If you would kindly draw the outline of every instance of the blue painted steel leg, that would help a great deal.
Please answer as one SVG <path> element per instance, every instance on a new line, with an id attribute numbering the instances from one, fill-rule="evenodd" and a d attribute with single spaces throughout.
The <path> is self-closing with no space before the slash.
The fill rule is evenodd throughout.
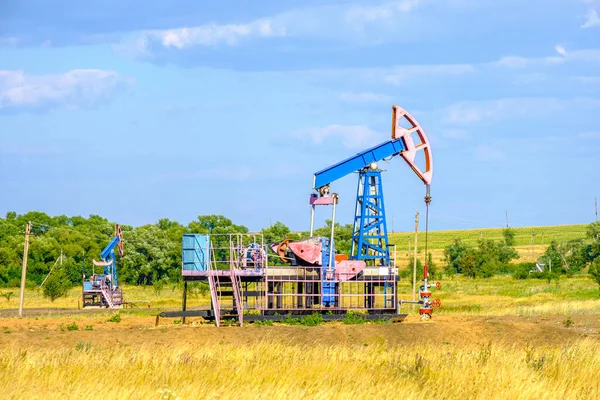
<path id="1" fill-rule="evenodd" d="M 329 265 L 329 258 L 330 251 L 334 251 L 334 247 L 329 238 L 321 238 L 322 248 L 322 258 L 321 279 L 322 305 L 328 307 L 335 306 L 335 292 L 334 271 L 334 265 Z"/>
<path id="2" fill-rule="evenodd" d="M 357 260 L 373 261 L 373 264 L 377 266 L 390 266 L 390 260 L 387 229 L 383 194 L 381 176 L 381 170 L 364 169 L 360 171 L 357 195 L 356 211 L 353 230 L 351 258 Z"/>

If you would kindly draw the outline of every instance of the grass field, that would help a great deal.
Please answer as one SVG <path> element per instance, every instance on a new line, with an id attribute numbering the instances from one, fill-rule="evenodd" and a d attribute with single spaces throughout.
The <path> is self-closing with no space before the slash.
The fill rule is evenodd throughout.
<path id="1" fill-rule="evenodd" d="M 177 319 L 162 318 L 155 328 L 155 315 L 162 310 L 180 308 L 182 292 L 179 285 L 168 285 L 159 292 L 150 287 L 125 286 L 125 301 L 137 300 L 134 308 L 119 310 L 79 310 L 81 289 L 76 287 L 65 297 L 52 302 L 42 296 L 40 290 L 26 290 L 25 318 L 17 318 L 18 288 L 10 301 L 0 296 L 0 383 L 3 399 L 114 398 L 143 399 L 305 399 L 422 398 L 511 399 L 600 399 L 600 289 L 585 273 L 551 282 L 536 279 L 514 280 L 509 276 L 469 279 L 458 275 L 441 279 L 442 288 L 432 296 L 441 299 L 441 307 L 435 309 L 432 321 L 421 321 L 414 306 L 402 305 L 402 312 L 410 314 L 403 323 L 370 323 L 351 325 L 336 321 L 315 326 L 276 324 L 272 326 L 250 324 L 217 328 L 199 318 L 189 318 L 184 325 Z M 446 232 L 438 232 L 439 251 L 456 235 L 475 242 L 479 231 Z M 209 306 L 209 296 L 196 290 L 188 299 L 188 308 Z M 399 286 L 400 298 L 411 299 L 413 290 L 408 279 L 403 279 Z M 574 237 L 584 235 L 585 226 L 576 226 L 565 231 Z M 501 230 L 483 230 L 489 238 L 502 239 Z M 393 240 L 403 240 L 409 237 L 395 234 Z"/>
<path id="2" fill-rule="evenodd" d="M 69 348 L 24 350 L 20 349 L 0 349 L 0 383 L 7 398 L 49 398 L 208 399 L 273 399 L 286 398 L 351 399 L 375 398 L 392 399 L 403 398 L 416 399 L 429 398 L 586 399 L 600 399 L 600 384 L 598 378 L 600 355 L 597 341 L 586 340 L 556 348 L 548 347 L 523 349 L 518 346 L 492 344 L 480 346 L 443 345 L 439 346 L 417 345 L 412 347 L 390 346 L 383 339 L 364 345 L 303 346 L 266 340 L 252 345 L 234 345 L 226 343 L 212 343 L 193 348 L 184 344 L 164 348 L 151 345 L 117 347 L 83 343 Z"/>
<path id="3" fill-rule="evenodd" d="M 444 280 L 442 290 L 435 294 L 443 300 L 431 321 L 421 322 L 413 309 L 404 323 L 348 325 L 338 322 L 313 327 L 279 325 L 216 328 L 192 318 L 183 326 L 177 320 L 163 319 L 158 327 L 154 327 L 155 309 L 120 310 L 118 323 L 111 311 L 52 313 L 51 306 L 71 306 L 76 302 L 77 290 L 60 303 L 50 304 L 38 298 L 36 306 L 47 307 L 45 311 L 22 319 L 0 316 L 0 381 L 4 398 L 129 398 L 133 399 L 258 398 L 385 398 L 424 398 L 597 399 L 600 395 L 600 381 L 596 378 L 600 365 L 600 299 L 597 285 L 584 275 L 557 283 L 535 280 L 517 281 L 504 277 L 471 280 L 460 277 Z M 126 293 L 153 294 L 152 301 L 177 307 L 180 293 L 176 290 L 163 290 L 160 295 L 145 289 L 128 287 Z M 401 291 L 410 298 L 410 286 L 404 285 Z M 34 292 L 27 292 L 27 299 L 33 301 Z"/>
<path id="4" fill-rule="evenodd" d="M 129 398 L 133 399 L 272 398 L 424 398 L 596 399 L 600 397 L 600 381 L 596 378 L 600 365 L 600 299 L 598 285 L 584 274 L 550 283 L 543 280 L 516 280 L 502 276 L 489 279 L 467 279 L 459 276 L 444 279 L 442 289 L 433 295 L 443 301 L 431 321 L 420 321 L 415 310 L 408 306 L 403 311 L 411 315 L 400 324 L 375 324 L 347 325 L 337 321 L 314 327 L 285 325 L 265 326 L 247 324 L 243 327 L 216 327 L 191 317 L 185 326 L 172 319 L 161 319 L 159 327 L 154 327 L 154 315 L 161 309 L 180 307 L 181 290 L 174 286 L 158 293 L 150 288 L 124 287 L 125 298 L 149 300 L 152 308 L 143 303 L 137 308 L 118 311 L 121 318 L 114 320 L 115 311 L 97 310 L 81 313 L 77 308 L 80 292 L 77 288 L 53 303 L 40 296 L 39 291 L 26 291 L 25 318 L 14 317 L 18 299 L 0 300 L 0 379 L 4 398 Z M 200 295 L 190 300 L 189 307 L 206 305 L 209 297 Z M 400 289 L 403 298 L 411 298 L 411 286 L 403 280 Z"/>
<path id="5" fill-rule="evenodd" d="M 550 242 L 554 240 L 560 243 L 575 239 L 585 238 L 587 225 L 582 223 L 577 225 L 547 226 L 512 228 L 514 232 L 515 248 L 521 257 L 516 262 L 527 261 L 534 261 L 543 253 Z M 428 236 L 428 251 L 432 253 L 434 262 L 442 263 L 444 258 L 443 251 L 455 238 L 459 238 L 468 245 L 476 246 L 479 239 L 498 240 L 504 240 L 502 228 L 488 228 L 484 229 L 460 230 L 429 231 Z M 390 244 L 396 245 L 396 258 L 398 266 L 403 266 L 407 264 L 414 251 L 414 232 L 389 233 Z M 418 237 L 418 251 L 421 257 L 424 257 L 425 239 L 425 233 L 421 230 Z"/>

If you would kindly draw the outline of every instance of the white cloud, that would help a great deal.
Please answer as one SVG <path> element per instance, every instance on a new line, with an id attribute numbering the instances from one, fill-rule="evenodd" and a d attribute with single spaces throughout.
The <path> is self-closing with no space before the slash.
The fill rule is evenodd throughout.
<path id="1" fill-rule="evenodd" d="M 394 97 L 388 95 L 366 92 L 362 93 L 344 92 L 339 95 L 339 99 L 344 102 L 351 103 L 372 103 L 387 102 L 391 101 Z"/>
<path id="2" fill-rule="evenodd" d="M 363 148 L 369 143 L 373 142 L 373 138 L 382 135 L 363 125 L 347 126 L 333 124 L 320 128 L 309 128 L 297 130 L 291 135 L 302 140 L 306 140 L 314 144 L 320 144 L 329 139 L 339 141 L 347 148 Z"/>
<path id="3" fill-rule="evenodd" d="M 600 63 L 600 49 L 584 49 L 569 51 L 562 45 L 556 45 L 555 50 L 560 56 L 534 57 L 506 56 L 497 61 L 489 63 L 489 65 L 494 66 L 505 67 L 511 69 L 522 69 L 532 67 L 559 65 L 571 62 L 589 62 Z"/>
<path id="4" fill-rule="evenodd" d="M 185 181 L 212 180 L 235 182 L 242 182 L 252 178 L 254 174 L 251 168 L 245 165 L 241 165 L 237 166 L 229 166 L 215 167 L 186 171 L 170 173 L 157 174 L 148 178 L 146 182 L 150 183 L 174 182 Z"/>
<path id="5" fill-rule="evenodd" d="M 231 24 L 223 25 L 211 24 L 194 27 L 186 27 L 177 29 L 146 31 L 143 36 L 148 40 L 156 40 L 165 48 L 172 48 L 182 49 L 194 46 L 213 46 L 224 44 L 231 46 L 238 44 L 244 38 L 260 37 L 264 38 L 281 36 L 285 36 L 285 28 L 268 19 L 259 19 L 246 24 Z"/>
<path id="6" fill-rule="evenodd" d="M 15 37 L 0 37 L 0 45 L 4 45 L 13 46 L 19 43 L 19 39 Z"/>
<path id="7" fill-rule="evenodd" d="M 583 132 L 578 134 L 577 137 L 581 139 L 596 140 L 600 139 L 600 131 L 586 131 L 588 132 Z"/>
<path id="8" fill-rule="evenodd" d="M 596 63 L 600 63 L 600 49 L 584 49 L 580 50 L 574 51 L 568 54 L 567 61 L 591 62 Z"/>
<path id="9" fill-rule="evenodd" d="M 488 121 L 527 119 L 535 119 L 545 117 L 551 117 L 557 115 L 561 112 L 566 113 L 571 113 L 575 110 L 595 110 L 600 109 L 600 99 L 581 97 L 566 99 L 560 99 L 552 97 L 525 97 L 521 98 L 508 98 L 479 101 L 465 101 L 454 104 L 441 111 L 441 120 L 446 124 L 462 126 Z"/>
<path id="10" fill-rule="evenodd" d="M 593 27 L 600 26 L 600 18 L 597 11 L 594 9 L 590 9 L 586 15 L 586 19 L 585 21 L 581 26 L 581 28 L 589 28 Z"/>
<path id="11" fill-rule="evenodd" d="M 478 161 L 487 162 L 494 162 L 503 161 L 506 159 L 506 155 L 501 150 L 496 147 L 491 146 L 487 145 L 478 145 L 475 149 L 475 156 Z"/>
<path id="12" fill-rule="evenodd" d="M 566 49 L 561 45 L 556 45 L 555 48 L 556 52 L 563 56 L 563 57 L 567 55 Z"/>
<path id="13" fill-rule="evenodd" d="M 448 107 L 443 113 L 443 121 L 447 123 L 458 125 L 467 125 L 493 119 L 508 119 L 518 117 L 538 117 L 541 115 L 548 115 L 556 111 L 560 110 L 563 106 L 559 100 L 555 98 L 508 98 L 483 101 L 461 102 Z"/>
<path id="14" fill-rule="evenodd" d="M 360 5 L 351 6 L 345 13 L 345 19 L 351 24 L 361 24 L 378 22 L 392 18 L 398 13 L 406 13 L 412 11 L 417 8 L 418 5 L 424 1 L 420 0 L 402 0 L 400 1 L 392 1 L 379 4 L 366 6 Z"/>
<path id="15" fill-rule="evenodd" d="M 112 96 L 116 90 L 128 85 L 131 81 L 120 76 L 116 72 L 96 69 L 78 69 L 59 74 L 37 75 L 30 75 L 20 70 L 0 70 L 0 112 L 4 110 L 24 110 L 29 109 L 52 108 L 58 106 L 66 106 L 72 108 L 77 108 L 94 104 L 99 101 L 106 100 Z"/>
<path id="16" fill-rule="evenodd" d="M 489 65 L 505 67 L 511 69 L 521 69 L 536 66 L 544 66 L 562 64 L 566 61 L 567 51 L 562 45 L 555 45 L 555 51 L 561 56 L 533 57 L 509 56 L 502 57 L 500 60 L 491 63 Z"/>
<path id="17" fill-rule="evenodd" d="M 529 85 L 544 82 L 551 78 L 550 76 L 543 73 L 535 72 L 533 73 L 529 73 L 517 75 L 513 80 L 513 84 L 520 85 Z"/>
<path id="18" fill-rule="evenodd" d="M 600 76 L 576 76 L 569 78 L 573 81 L 584 84 L 589 85 L 600 84 Z"/>
<path id="19" fill-rule="evenodd" d="M 234 46 L 245 40 L 281 37 L 308 38 L 356 42 L 361 40 L 371 43 L 411 40 L 417 38 L 421 39 L 427 35 L 439 34 L 440 27 L 439 20 L 435 24 L 429 14 L 421 13 L 418 19 L 413 15 L 421 4 L 430 0 L 392 0 L 367 5 L 353 4 L 330 4 L 299 8 L 246 22 L 229 24 L 219 24 L 213 23 L 196 26 L 178 27 L 172 29 L 140 31 L 114 46 L 115 50 L 139 57 L 150 56 L 156 48 L 184 50 L 198 46 L 217 46 L 221 45 Z"/>
<path id="20" fill-rule="evenodd" d="M 459 140 L 460 139 L 464 139 L 468 138 L 468 133 L 466 130 L 462 129 L 445 129 L 440 132 L 441 136 L 446 138 Z"/>
<path id="21" fill-rule="evenodd" d="M 430 85 L 433 78 L 445 78 L 449 76 L 454 76 L 471 74 L 477 72 L 477 68 L 471 65 L 465 64 L 441 64 L 437 65 L 404 65 L 392 66 L 388 68 L 356 68 L 322 69 L 287 71 L 281 73 L 289 77 L 292 73 L 300 79 L 311 81 L 316 81 L 339 82 L 344 85 L 348 85 L 348 82 L 359 82 L 371 84 L 376 83 L 382 83 L 388 86 L 403 86 L 411 84 L 420 84 L 424 82 Z M 365 101 L 369 97 L 374 101 L 375 97 L 380 95 L 373 96 L 365 94 L 363 97 Z M 348 96 L 345 100 L 349 100 L 353 96 Z M 382 96 L 381 101 L 385 101 Z"/>
<path id="22" fill-rule="evenodd" d="M 437 76 L 460 75 L 476 72 L 477 70 L 474 66 L 467 64 L 442 64 L 438 65 L 410 65 L 393 67 L 387 71 L 383 70 L 379 71 L 385 82 L 394 85 L 400 85 L 408 82 L 417 77 L 428 76 Z"/>
<path id="23" fill-rule="evenodd" d="M 56 146 L 49 146 L 45 147 L 41 146 L 5 146 L 0 148 L 0 154 L 17 155 L 53 155 L 66 154 L 70 151 L 64 148 Z"/>

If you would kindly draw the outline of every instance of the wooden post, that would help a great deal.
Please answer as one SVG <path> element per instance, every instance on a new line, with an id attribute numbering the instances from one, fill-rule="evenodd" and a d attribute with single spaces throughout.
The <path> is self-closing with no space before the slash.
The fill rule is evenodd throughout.
<path id="1" fill-rule="evenodd" d="M 32 225 L 31 221 L 29 221 L 26 228 L 24 250 L 22 268 L 22 274 L 20 292 L 19 314 L 19 318 L 22 318 L 23 305 L 24 301 L 24 294 L 26 278 L 26 274 L 28 258 L 29 239 Z"/>
<path id="2" fill-rule="evenodd" d="M 414 251 L 413 282 L 413 301 L 416 301 L 416 286 L 417 264 L 417 258 L 418 230 L 419 218 L 419 214 L 417 211 L 415 218 L 415 240 Z"/>
<path id="3" fill-rule="evenodd" d="M 186 311 L 187 305 L 187 281 L 184 281 L 183 295 L 182 310 L 184 312 Z M 182 316 L 182 324 L 186 324 L 185 323 L 186 316 Z"/>

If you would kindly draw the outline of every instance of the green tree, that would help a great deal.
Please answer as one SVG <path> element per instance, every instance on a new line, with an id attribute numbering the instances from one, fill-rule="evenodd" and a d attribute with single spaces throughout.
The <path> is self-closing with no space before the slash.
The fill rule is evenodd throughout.
<path id="1" fill-rule="evenodd" d="M 181 263 L 180 246 L 180 242 L 174 242 L 170 240 L 166 231 L 160 230 L 156 225 L 145 225 L 128 232 L 124 232 L 124 238 L 127 248 L 124 255 L 121 259 L 120 278 L 122 282 L 147 285 L 162 278 L 166 277 L 176 281 L 180 278 Z"/>
<path id="2" fill-rule="evenodd" d="M 429 279 L 436 279 L 440 277 L 438 271 L 437 264 L 433 260 L 432 254 L 433 253 L 429 252 L 427 258 L 427 263 L 429 274 Z M 414 268 L 414 257 L 410 255 L 407 267 L 402 277 L 410 278 L 411 286 Z M 422 281 L 424 274 L 424 266 L 420 258 L 418 256 L 417 261 L 417 282 Z"/>
<path id="3" fill-rule="evenodd" d="M 595 280 L 598 284 L 600 287 L 600 258 L 596 258 L 591 264 L 588 272 L 591 278 Z"/>
<path id="4" fill-rule="evenodd" d="M 580 271 L 585 268 L 588 263 L 594 259 L 592 255 L 592 245 L 587 243 L 583 240 L 572 240 L 560 249 L 564 254 L 565 261 L 571 271 L 576 272 Z"/>
<path id="5" fill-rule="evenodd" d="M 503 228 L 503 233 L 505 244 L 508 246 L 513 246 L 515 241 L 515 232 L 513 229 L 509 228 L 505 228 L 504 230 Z"/>
<path id="6" fill-rule="evenodd" d="M 62 266 L 54 269 L 45 282 L 43 288 L 43 296 L 50 299 L 52 303 L 58 298 L 66 295 L 72 286 L 70 281 Z"/>
<path id="7" fill-rule="evenodd" d="M 591 239 L 598 241 L 600 238 L 600 221 L 596 222 L 593 222 L 588 225 L 586 229 L 586 236 Z"/>
<path id="8" fill-rule="evenodd" d="M 353 225 L 349 224 L 342 225 L 336 221 L 334 231 L 334 237 L 335 249 L 338 254 L 346 254 L 350 255 L 351 247 L 352 243 Z M 316 229 L 314 233 L 315 236 L 320 236 L 329 238 L 331 235 L 331 231 L 332 219 L 325 219 L 326 226 Z"/>
<path id="9" fill-rule="evenodd" d="M 445 271 L 449 274 L 458 273 L 462 273 L 462 267 L 465 263 L 461 263 L 461 259 L 467 252 L 469 248 L 460 238 L 456 238 L 444 249 L 444 257 L 446 264 Z"/>
<path id="10" fill-rule="evenodd" d="M 262 229 L 261 232 L 266 243 L 275 243 L 288 238 L 296 240 L 300 239 L 300 235 L 291 233 L 290 229 L 286 225 L 279 221 L 267 228 Z"/>
<path id="11" fill-rule="evenodd" d="M 563 260 L 563 256 L 558 242 L 553 240 L 547 248 L 544 254 L 538 258 L 538 263 L 542 263 L 545 264 L 545 268 L 549 270 L 551 265 L 552 272 L 564 274 L 568 271 L 568 267 L 565 267 Z"/>

